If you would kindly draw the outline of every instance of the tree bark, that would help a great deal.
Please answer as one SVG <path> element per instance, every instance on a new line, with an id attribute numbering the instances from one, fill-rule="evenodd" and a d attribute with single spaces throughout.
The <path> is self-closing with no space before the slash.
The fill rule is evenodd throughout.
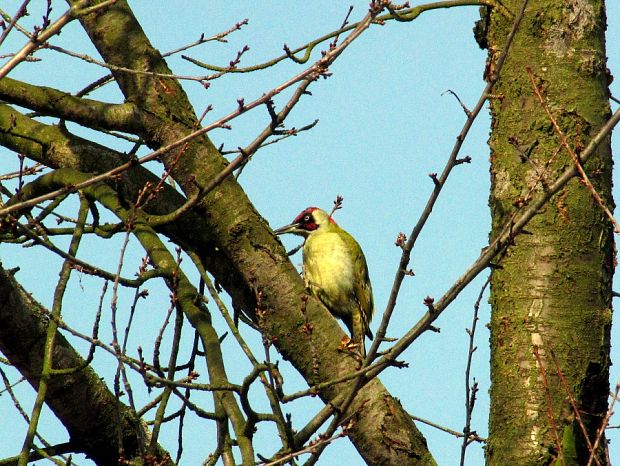
<path id="1" fill-rule="evenodd" d="M 528 225 L 526 234 L 518 236 L 493 273 L 491 285 L 491 403 L 487 459 L 488 465 L 563 464 L 568 465 L 587 464 L 590 452 L 582 427 L 592 444 L 607 409 L 611 313 L 611 283 L 613 272 L 613 232 L 610 222 L 585 185 L 576 178 L 551 200 Z M 585 0 L 537 0 L 529 3 L 521 26 L 495 89 L 491 105 L 492 129 L 490 140 L 492 190 L 490 200 L 492 215 L 492 238 L 499 233 L 515 210 L 527 203 L 531 193 L 540 192 L 554 176 L 573 163 L 549 117 L 537 97 L 528 71 L 573 151 L 579 153 L 610 115 L 604 32 L 606 28 L 604 2 Z M 587 163 L 585 169 L 594 187 L 606 202 L 611 206 L 611 147 L 608 139 Z M 489 56 L 487 73 L 493 73 L 493 66 L 513 21 L 494 12 L 482 19 L 487 22 L 488 32 L 481 37 L 488 42 Z M 513 13 L 518 11 L 521 1 L 514 0 L 504 3 Z M 601 464 L 607 464 L 602 446 L 595 452 Z"/>

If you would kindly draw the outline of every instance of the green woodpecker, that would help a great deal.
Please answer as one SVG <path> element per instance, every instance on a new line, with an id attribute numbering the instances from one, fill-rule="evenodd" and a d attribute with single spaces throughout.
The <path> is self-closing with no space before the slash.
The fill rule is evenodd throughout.
<path id="1" fill-rule="evenodd" d="M 306 238 L 303 248 L 303 275 L 306 286 L 327 308 L 335 316 L 341 319 L 349 330 L 353 342 L 359 345 L 361 356 L 365 356 L 364 335 L 373 338 L 369 326 L 374 310 L 373 296 L 365 257 L 359 244 L 350 234 L 338 226 L 334 220 L 324 211 L 315 207 L 309 207 L 301 212 L 291 224 L 275 230 L 276 234 L 292 233 Z"/>

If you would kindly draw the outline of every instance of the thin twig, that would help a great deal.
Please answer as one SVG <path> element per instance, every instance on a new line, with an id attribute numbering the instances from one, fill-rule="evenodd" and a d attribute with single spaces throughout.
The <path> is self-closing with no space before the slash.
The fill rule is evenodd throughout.
<path id="1" fill-rule="evenodd" d="M 466 437 L 463 432 L 461 432 L 454 430 L 420 417 L 410 414 L 410 416 L 414 421 L 423 423 L 430 426 L 454 436 L 458 438 L 463 438 L 469 442 L 474 441 L 482 443 L 486 443 L 487 439 L 479 436 L 475 431 L 470 431 Z"/>
<path id="2" fill-rule="evenodd" d="M 348 21 L 351 14 L 353 10 L 353 5 L 350 5 L 346 15 L 339 29 L 340 29 L 341 32 L 349 23 Z M 332 49 L 336 47 L 340 36 L 339 32 L 333 39 L 329 46 L 331 50 Z"/>
<path id="3" fill-rule="evenodd" d="M 37 433 L 44 403 L 54 375 L 54 366 L 55 342 L 58 335 L 58 326 L 56 322 L 61 319 L 63 300 L 73 268 L 71 261 L 64 260 L 54 292 L 52 310 L 51 314 L 54 318 L 47 326 L 43 352 L 43 358 L 38 381 L 37 394 L 31 413 L 30 420 L 27 431 L 18 460 L 18 466 L 26 466 L 29 459 L 29 454 L 33 446 L 34 439 Z M 85 196 L 81 197 L 77 224 L 66 255 L 74 257 L 77 253 L 83 236 L 83 229 L 88 213 L 88 203 Z"/>
<path id="4" fill-rule="evenodd" d="M 299 64 L 303 64 L 309 61 L 313 51 L 319 44 L 339 36 L 358 27 L 361 22 L 349 24 L 294 49 L 284 46 L 284 54 L 263 63 L 243 68 L 230 69 L 225 66 L 217 66 L 201 62 L 183 55 L 182 58 L 206 69 L 220 73 L 246 73 L 269 68 L 285 60 L 289 59 Z M 399 11 L 378 16 L 373 19 L 373 23 L 382 25 L 391 20 L 411 22 L 425 12 L 439 9 L 466 6 L 485 6 L 496 8 L 504 17 L 512 18 L 511 13 L 504 7 L 500 1 L 492 0 L 448 0 L 428 3 L 405 9 Z M 303 52 L 303 56 L 300 59 L 297 55 Z"/>
<path id="5" fill-rule="evenodd" d="M 302 454 L 309 453 L 314 453 L 318 446 L 323 448 L 334 441 L 347 435 L 346 431 L 343 428 L 343 431 L 339 433 L 328 438 L 322 438 L 319 440 L 302 449 L 299 450 L 281 457 L 276 460 L 257 464 L 263 464 L 263 466 L 273 466 L 280 465 L 284 463 L 293 459 Z"/>
<path id="6" fill-rule="evenodd" d="M 198 40 L 167 52 L 161 55 L 165 58 L 178 53 L 202 44 L 214 41 L 226 43 L 228 41 L 224 38 L 236 31 L 240 30 L 241 28 L 249 23 L 249 21 L 247 18 L 243 20 L 236 23 L 235 25 L 228 29 L 206 38 L 205 38 L 203 33 Z"/>
<path id="7" fill-rule="evenodd" d="M 564 458 L 563 447 L 558 432 L 553 411 L 553 404 L 551 394 L 544 363 L 541 358 L 538 345 L 533 345 L 533 354 L 537 362 L 537 367 L 541 376 L 545 392 L 546 406 L 547 407 L 546 411 L 549 423 L 555 442 L 559 457 L 558 458 L 561 465 L 565 465 Z"/>
<path id="8" fill-rule="evenodd" d="M 1 35 L 0 36 L 0 47 L 8 35 L 15 26 L 20 19 L 27 14 L 27 6 L 30 2 L 30 0 L 24 0 L 22 4 L 19 7 L 16 13 L 11 17 L 8 25 L 5 25 Z"/>
<path id="9" fill-rule="evenodd" d="M 470 117 L 471 113 L 471 112 L 467 107 L 462 101 L 458 95 L 453 90 L 449 89 L 440 94 L 443 96 L 447 93 L 450 94 L 455 97 L 455 98 L 460 105 L 464 112 L 467 117 Z"/>
<path id="10" fill-rule="evenodd" d="M 580 411 L 576 401 L 569 387 L 565 377 L 553 350 L 553 346 L 549 340 L 546 340 L 545 343 L 550 355 L 556 369 L 556 372 L 569 401 L 576 420 L 579 426 L 589 451 L 594 454 L 595 450 L 594 450 L 584 423 L 582 419 Z M 596 456 L 594 456 L 594 460 L 598 466 L 602 465 Z"/>
<path id="11" fill-rule="evenodd" d="M 41 31 L 37 34 L 32 36 L 29 42 L 6 63 L 0 70 L 0 80 L 4 77 L 18 64 L 23 61 L 32 53 L 43 45 L 48 40 L 55 35 L 59 33 L 66 24 L 84 14 L 91 13 L 97 10 L 105 8 L 115 3 L 118 0 L 107 0 L 91 7 L 85 7 L 89 4 L 89 0 L 83 0 L 75 5 L 70 7 L 61 17 L 48 27 Z"/>
<path id="12" fill-rule="evenodd" d="M 608 425 L 610 418 L 614 413 L 613 409 L 618 398 L 618 394 L 620 391 L 620 384 L 617 384 L 612 399 L 612 401 L 607 411 L 599 429 L 597 433 L 596 438 L 591 451 L 590 457 L 588 461 L 587 466 L 591 465 L 593 458 L 596 462 L 596 458 L 595 454 L 601 440 Z M 606 444 L 606 451 L 609 455 L 608 447 Z M 607 464 L 611 464 L 611 463 L 607 458 Z"/>
<path id="13" fill-rule="evenodd" d="M 466 449 L 471 442 L 470 438 L 471 434 L 471 420 L 476 399 L 478 388 L 477 383 L 474 378 L 473 386 L 470 386 L 470 377 L 473 355 L 476 350 L 475 341 L 475 335 L 478 319 L 479 308 L 485 291 L 490 282 L 490 275 L 486 280 L 481 289 L 474 306 L 474 311 L 471 328 L 466 330 L 469 336 L 469 344 L 467 362 L 465 374 L 465 400 L 466 416 L 465 425 L 463 429 L 463 441 L 461 448 L 460 466 L 464 466 L 465 462 Z"/>
<path id="14" fill-rule="evenodd" d="M 152 71 L 142 70 L 113 65 L 97 59 L 85 54 L 74 52 L 65 48 L 49 44 L 47 44 L 46 48 L 83 61 L 87 63 L 96 65 L 114 72 L 124 73 L 134 75 L 143 75 L 153 77 L 174 79 L 178 80 L 193 81 L 203 84 L 207 81 L 214 79 L 212 75 L 202 76 L 184 75 L 180 75 L 169 73 L 161 73 Z"/>
<path id="15" fill-rule="evenodd" d="M 226 42 L 225 37 L 236 30 L 240 29 L 244 25 L 248 23 L 247 19 L 235 24 L 232 28 L 214 35 L 208 38 L 201 36 L 198 40 L 186 45 L 162 54 L 162 57 L 166 58 L 180 52 L 204 43 L 212 41 Z M 84 96 L 97 89 L 115 80 L 112 74 L 108 74 L 93 82 L 75 94 L 78 97 Z M 64 54 L 64 49 L 60 49 L 59 52 Z"/>
<path id="16" fill-rule="evenodd" d="M 114 280 L 115 274 L 106 271 L 100 268 L 81 260 L 76 257 L 72 257 L 49 241 L 41 238 L 29 228 L 17 222 L 17 231 L 26 236 L 36 243 L 46 248 L 66 260 L 70 261 L 75 269 L 83 273 L 103 278 L 109 280 Z M 120 278 L 120 282 L 123 286 L 130 287 L 138 287 L 143 284 L 146 280 L 156 277 L 162 276 L 161 271 L 151 270 L 136 279 Z"/>

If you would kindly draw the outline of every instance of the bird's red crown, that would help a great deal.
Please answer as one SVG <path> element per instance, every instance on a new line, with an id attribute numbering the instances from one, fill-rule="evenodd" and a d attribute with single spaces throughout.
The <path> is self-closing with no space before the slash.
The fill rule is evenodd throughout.
<path id="1" fill-rule="evenodd" d="M 294 220 L 293 223 L 298 224 L 302 228 L 308 231 L 312 231 L 317 229 L 318 225 L 314 217 L 313 212 L 320 209 L 317 207 L 308 207 L 301 212 Z M 337 224 L 330 215 L 328 220 L 333 224 Z"/>

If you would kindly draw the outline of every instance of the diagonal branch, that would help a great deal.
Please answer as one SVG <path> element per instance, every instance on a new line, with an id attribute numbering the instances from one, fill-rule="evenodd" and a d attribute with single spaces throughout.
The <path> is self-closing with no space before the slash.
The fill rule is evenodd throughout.
<path id="1" fill-rule="evenodd" d="M 37 34 L 32 36 L 28 43 L 8 61 L 5 65 L 0 68 L 0 80 L 6 76 L 13 68 L 23 61 L 32 53 L 39 48 L 48 40 L 55 35 L 59 34 L 64 26 L 81 15 L 90 14 L 100 9 L 104 9 L 113 4 L 118 0 L 106 0 L 93 7 L 88 7 L 90 0 L 81 0 L 67 10 L 61 17 L 48 27 Z"/>
<path id="2" fill-rule="evenodd" d="M 434 188 L 418 221 L 414 227 L 410 236 L 403 248 L 401 258 L 390 294 L 377 335 L 370 348 L 367 360 L 371 361 L 376 354 L 380 344 L 385 336 L 392 314 L 395 308 L 398 295 L 403 281 L 407 273 L 407 269 L 413 248 L 432 211 L 437 200 L 452 170 L 457 164 L 457 158 L 466 137 L 474 122 L 490 95 L 502 69 L 514 38 L 518 30 L 529 0 L 523 0 L 520 10 L 514 21 L 501 55 L 498 60 L 494 71 L 474 108 L 469 112 L 465 123 L 457 138 L 447 162 L 440 176 L 436 179 Z M 435 315 L 434 311 L 428 315 Z"/>
<path id="3" fill-rule="evenodd" d="M 308 62 L 315 48 L 322 43 L 332 39 L 336 40 L 341 35 L 353 30 L 359 26 L 360 22 L 350 23 L 345 22 L 341 27 L 320 37 L 294 49 L 284 45 L 284 54 L 260 64 L 241 68 L 222 67 L 205 63 L 187 56 L 182 56 L 182 58 L 200 67 L 220 73 L 246 73 L 269 68 L 285 60 L 290 59 L 298 64 L 304 64 Z M 380 15 L 373 19 L 374 24 L 382 24 L 391 20 L 402 22 L 411 22 L 425 12 L 440 9 L 467 6 L 485 6 L 496 8 L 505 16 L 511 17 L 510 12 L 504 7 L 500 1 L 492 0 L 445 0 L 415 6 L 397 11 L 392 7 L 387 14 Z M 297 55 L 303 52 L 303 56 L 300 59 Z"/>
<path id="4" fill-rule="evenodd" d="M 48 388 L 47 404 L 66 427 L 71 437 L 72 451 L 84 452 L 99 464 L 119 464 L 118 432 L 120 433 L 121 445 L 127 455 L 135 456 L 138 452 L 139 439 L 144 436 L 142 425 L 125 405 L 120 404 L 120 419 L 110 407 L 117 405 L 117 400 L 94 371 L 85 365 L 83 359 L 61 334 L 55 336 L 54 368 L 58 369 L 84 367 L 81 371 L 53 378 Z M 42 363 L 45 335 L 49 313 L 26 292 L 13 277 L 0 267 L 0 322 L 0 351 L 8 357 L 15 368 L 19 370 L 33 387 L 38 387 Z M 159 447 L 159 457 L 164 458 L 168 454 Z M 88 404 L 89 410 L 81 409 Z"/>
<path id="5" fill-rule="evenodd" d="M 545 111 L 559 137 L 562 146 L 570 156 L 581 179 L 592 195 L 595 200 L 613 225 L 615 234 L 620 234 L 620 227 L 605 202 L 592 184 L 579 159 L 568 143 L 566 136 L 560 127 L 545 101 L 543 97 L 540 89 L 536 83 L 532 70 L 528 67 L 526 71 L 531 82 L 535 93 L 541 105 Z"/>
<path id="6" fill-rule="evenodd" d="M 428 312 L 387 352 L 385 356 L 372 365 L 373 369 L 370 374 L 377 373 L 389 365 L 415 340 L 426 331 L 429 327 L 468 284 L 483 270 L 488 267 L 492 260 L 514 241 L 514 237 L 522 232 L 529 222 L 547 202 L 578 174 L 577 169 L 573 165 L 562 173 L 548 188 L 525 207 L 520 212 L 491 243 L 468 269 L 433 306 L 433 310 Z M 579 156 L 580 163 L 585 163 L 603 141 L 608 138 L 612 130 L 620 121 L 620 109 L 618 109 L 607 122 L 591 140 L 589 144 Z"/>
<path id="7" fill-rule="evenodd" d="M 69 93 L 48 87 L 34 85 L 6 77 L 0 80 L 0 99 L 8 103 L 19 105 L 47 116 L 52 116 L 71 121 L 90 128 L 97 129 L 115 130 L 133 134 L 140 133 L 147 124 L 145 120 L 150 117 L 142 112 L 133 103 L 112 104 L 74 96 Z"/>
<path id="8" fill-rule="evenodd" d="M 98 201 L 125 223 L 133 226 L 132 233 L 146 251 L 154 267 L 175 278 L 166 282 L 175 296 L 176 304 L 183 312 L 200 336 L 205 349 L 205 354 L 210 381 L 217 384 L 227 384 L 228 380 L 224 366 L 219 338 L 211 322 L 211 317 L 205 309 L 199 305 L 198 293 L 182 270 L 177 267 L 175 259 L 152 228 L 148 224 L 139 209 L 128 210 L 124 208 L 115 192 L 108 186 L 102 183 L 97 185 L 92 185 L 84 192 Z M 233 394 L 227 391 L 213 393 L 221 404 L 234 429 L 244 462 L 249 464 L 253 457 L 253 449 L 249 436 L 244 434 L 245 420 Z M 52 188 L 56 185 L 76 184 L 88 175 L 69 169 L 60 169 L 42 176 L 34 182 L 27 184 L 23 189 L 24 196 L 35 195 L 39 190 Z"/>

